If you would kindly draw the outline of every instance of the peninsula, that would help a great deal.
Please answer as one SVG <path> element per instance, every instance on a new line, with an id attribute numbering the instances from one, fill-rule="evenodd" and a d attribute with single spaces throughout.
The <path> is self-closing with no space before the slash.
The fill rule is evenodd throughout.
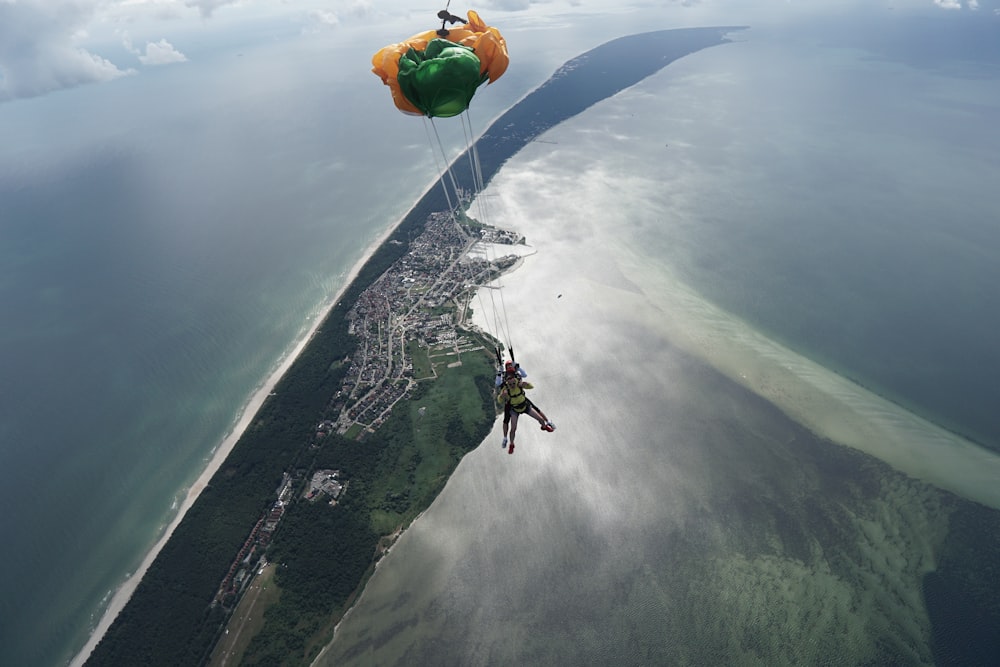
<path id="1" fill-rule="evenodd" d="M 362 266 L 275 387 L 144 574 L 133 595 L 89 657 L 87 665 L 308 664 L 330 638 L 337 621 L 350 606 L 391 541 L 434 500 L 462 456 L 482 442 L 494 422 L 492 340 L 464 324 L 471 285 L 483 284 L 510 263 L 468 261 L 468 248 L 493 232 L 449 207 L 439 182 L 429 189 Z M 727 42 L 726 35 L 743 27 L 713 27 L 650 32 L 612 40 L 564 64 L 550 79 L 498 118 L 476 142 L 483 180 L 488 182 L 508 159 L 548 129 L 644 79 L 685 55 Z M 475 193 L 471 175 L 455 171 L 459 189 Z"/>

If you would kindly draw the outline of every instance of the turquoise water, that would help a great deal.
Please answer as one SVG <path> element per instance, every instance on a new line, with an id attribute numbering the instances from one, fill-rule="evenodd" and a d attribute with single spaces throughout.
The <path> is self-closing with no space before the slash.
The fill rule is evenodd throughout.
<path id="1" fill-rule="evenodd" d="M 270 29 L 214 53 L 202 47 L 188 51 L 192 64 L 144 71 L 141 76 L 0 104 L 0 378 L 0 502 L 6 509 L 0 527 L 8 541 L 8 587 L 0 603 L 0 664 L 54 665 L 67 663 L 84 643 L 115 589 L 138 567 L 254 391 L 329 303 L 368 248 L 401 217 L 437 175 L 422 123 L 395 111 L 386 88 L 370 73 L 369 52 L 396 30 L 389 20 L 380 28 L 309 37 Z M 492 91 L 481 96 L 482 123 L 526 91 L 541 71 L 511 73 L 501 99 Z M 463 136 L 442 131 L 446 146 L 458 148 Z"/>
<path id="2" fill-rule="evenodd" d="M 61 664 L 81 645 L 107 597 L 138 565 L 255 388 L 343 284 L 350 267 L 419 194 L 426 177 L 405 163 L 384 170 L 399 192 L 398 199 L 364 197 L 370 173 L 351 169 L 358 142 L 371 142 L 364 155 L 372 169 L 395 156 L 391 141 L 382 145 L 357 111 L 334 126 L 329 122 L 329 94 L 317 82 L 335 83 L 338 73 L 318 74 L 310 84 L 295 80 L 276 91 L 235 88 L 209 91 L 178 103 L 172 92 L 192 81 L 182 70 L 120 81 L 113 97 L 97 86 L 0 106 L 12 152 L 0 167 L 0 378 L 0 502 L 5 508 L 2 529 L 7 541 L 8 588 L 0 604 L 0 663 L 27 665 Z M 302 69 L 293 55 L 249 54 L 209 69 L 224 79 L 261 66 Z M 102 128 L 71 131 L 80 108 L 105 119 Z M 46 132 L 53 126 L 52 145 L 25 141 L 25 131 Z M 365 105 L 365 94 L 350 104 Z"/>

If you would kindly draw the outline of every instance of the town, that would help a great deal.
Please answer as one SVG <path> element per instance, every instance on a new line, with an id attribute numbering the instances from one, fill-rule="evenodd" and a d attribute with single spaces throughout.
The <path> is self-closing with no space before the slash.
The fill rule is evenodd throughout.
<path id="1" fill-rule="evenodd" d="M 467 319 L 469 304 L 479 286 L 488 285 L 516 263 L 518 255 L 514 252 L 490 259 L 491 252 L 471 252 L 478 243 L 493 248 L 524 243 L 524 238 L 518 234 L 482 225 L 458 211 L 435 213 L 428 217 L 422 234 L 410 242 L 410 249 L 360 295 L 348 314 L 350 333 L 358 338 L 358 354 L 341 362 L 349 366 L 340 390 L 330 400 L 329 418 L 316 425 L 313 445 L 317 446 L 332 432 L 360 441 L 378 429 L 398 403 L 408 398 L 419 382 L 435 379 L 434 362 L 461 365 L 461 354 L 483 350 L 483 345 L 468 334 L 476 330 Z M 215 596 L 215 602 L 232 609 L 251 580 L 267 564 L 263 554 L 289 504 L 296 501 L 295 487 L 305 487 L 300 495 L 311 503 L 325 497 L 332 506 L 349 485 L 338 480 L 338 470 L 317 470 L 306 484 L 301 474 L 305 471 L 286 472 L 273 505 L 262 514 L 234 559 Z"/>
<path id="2" fill-rule="evenodd" d="M 351 333 L 360 338 L 359 357 L 354 359 L 343 387 L 334 399 L 334 412 L 340 414 L 336 424 L 337 432 L 355 438 L 374 430 L 384 421 L 396 403 L 406 398 L 418 381 L 434 378 L 433 364 L 428 362 L 432 357 L 453 356 L 453 363 L 461 363 L 461 353 L 483 349 L 463 333 L 470 327 L 466 320 L 468 302 L 477 286 L 489 283 L 516 261 L 516 255 L 508 255 L 492 262 L 482 257 L 471 257 L 469 251 L 478 242 L 510 245 L 523 241 L 522 237 L 490 228 L 461 224 L 451 214 L 435 213 L 429 218 L 424 233 L 410 244 L 410 250 L 361 295 L 349 314 Z"/>

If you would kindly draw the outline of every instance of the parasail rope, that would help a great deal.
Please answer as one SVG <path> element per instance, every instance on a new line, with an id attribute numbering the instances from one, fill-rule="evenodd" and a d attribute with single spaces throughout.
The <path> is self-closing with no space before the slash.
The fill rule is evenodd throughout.
<path id="1" fill-rule="evenodd" d="M 434 141 L 429 138 L 433 153 L 435 143 L 443 161 L 444 168 L 441 174 L 441 178 L 442 186 L 444 190 L 450 213 L 454 220 L 455 210 L 460 203 L 459 190 L 439 134 L 433 118 L 431 118 L 429 123 L 434 135 Z M 450 181 L 457 201 L 453 203 L 449 194 L 444 177 L 446 173 Z M 437 155 L 435 152 L 435 164 L 440 168 L 437 162 Z M 425 115 L 425 129 L 427 124 Z"/>
<path id="2" fill-rule="evenodd" d="M 485 181 L 482 174 L 481 162 L 479 158 L 477 142 L 471 139 L 472 135 L 472 121 L 468 107 L 462 115 L 464 123 L 468 123 L 467 143 L 469 156 L 478 195 L 477 200 L 482 212 L 484 224 L 493 226 L 489 213 L 489 203 L 483 193 L 485 189 Z M 495 317 L 503 316 L 503 325 L 497 324 L 497 330 L 503 332 L 509 352 L 513 353 L 514 342 L 511 333 L 512 329 L 510 325 L 503 292 L 501 278 L 498 274 L 496 281 L 500 304 L 499 310 L 494 303 L 494 313 Z M 487 256 L 491 262 L 495 260 L 495 256 L 490 256 L 493 251 L 490 246 Z M 490 290 L 492 302 L 494 290 Z"/>
<path id="3" fill-rule="evenodd" d="M 456 209 L 462 205 L 461 193 L 441 137 L 432 116 L 428 125 L 428 117 L 423 116 L 424 126 L 440 178 L 451 217 L 455 225 L 459 224 Z M 505 304 L 500 276 L 487 282 L 490 304 L 489 310 L 484 304 L 480 290 L 476 290 L 476 299 L 484 314 L 487 325 L 487 333 L 502 345 L 506 345 L 508 351 L 513 359 L 513 344 L 510 334 L 511 330 Z M 491 226 L 488 201 L 482 196 L 485 185 L 476 143 L 473 139 L 471 118 L 467 109 L 462 115 L 462 124 L 473 182 L 473 197 L 476 202 L 479 219 L 484 225 Z M 493 265 L 496 259 L 493 244 L 486 244 L 486 257 L 489 265 Z M 471 265 L 469 271 L 473 284 L 477 282 Z M 490 327 L 490 314 L 492 314 L 492 327 Z M 451 193 L 448 187 L 449 181 L 451 185 Z M 495 292 L 499 294 L 499 303 Z"/>
<path id="4" fill-rule="evenodd" d="M 466 144 L 466 154 L 468 158 L 473 181 L 477 195 L 475 199 L 479 213 L 479 221 L 488 226 L 492 226 L 492 222 L 489 218 L 488 202 L 483 194 L 484 182 L 477 158 L 478 154 L 473 136 L 470 116 L 467 108 L 461 117 Z M 494 280 L 491 278 L 489 294 L 494 323 L 494 328 L 499 334 L 496 339 L 503 345 L 504 338 L 509 342 L 509 327 L 505 328 L 501 317 L 500 310 L 497 306 L 495 292 L 502 292 L 502 286 L 497 278 L 495 288 L 492 284 Z M 495 258 L 491 244 L 485 244 L 487 260 L 489 264 L 493 263 Z"/>

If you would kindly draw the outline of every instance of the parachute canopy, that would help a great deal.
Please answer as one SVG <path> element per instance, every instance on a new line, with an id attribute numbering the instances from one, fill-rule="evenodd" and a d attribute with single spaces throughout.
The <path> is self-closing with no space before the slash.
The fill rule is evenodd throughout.
<path id="1" fill-rule="evenodd" d="M 468 22 L 460 28 L 449 29 L 447 38 L 440 37 L 437 31 L 431 30 L 413 36 L 402 42 L 384 47 L 372 57 L 373 71 L 390 88 L 395 106 L 405 113 L 435 117 L 448 117 L 458 115 L 467 109 L 478 87 L 487 80 L 492 83 L 506 71 L 509 62 L 505 40 L 497 29 L 486 25 L 474 11 L 468 11 Z"/>

